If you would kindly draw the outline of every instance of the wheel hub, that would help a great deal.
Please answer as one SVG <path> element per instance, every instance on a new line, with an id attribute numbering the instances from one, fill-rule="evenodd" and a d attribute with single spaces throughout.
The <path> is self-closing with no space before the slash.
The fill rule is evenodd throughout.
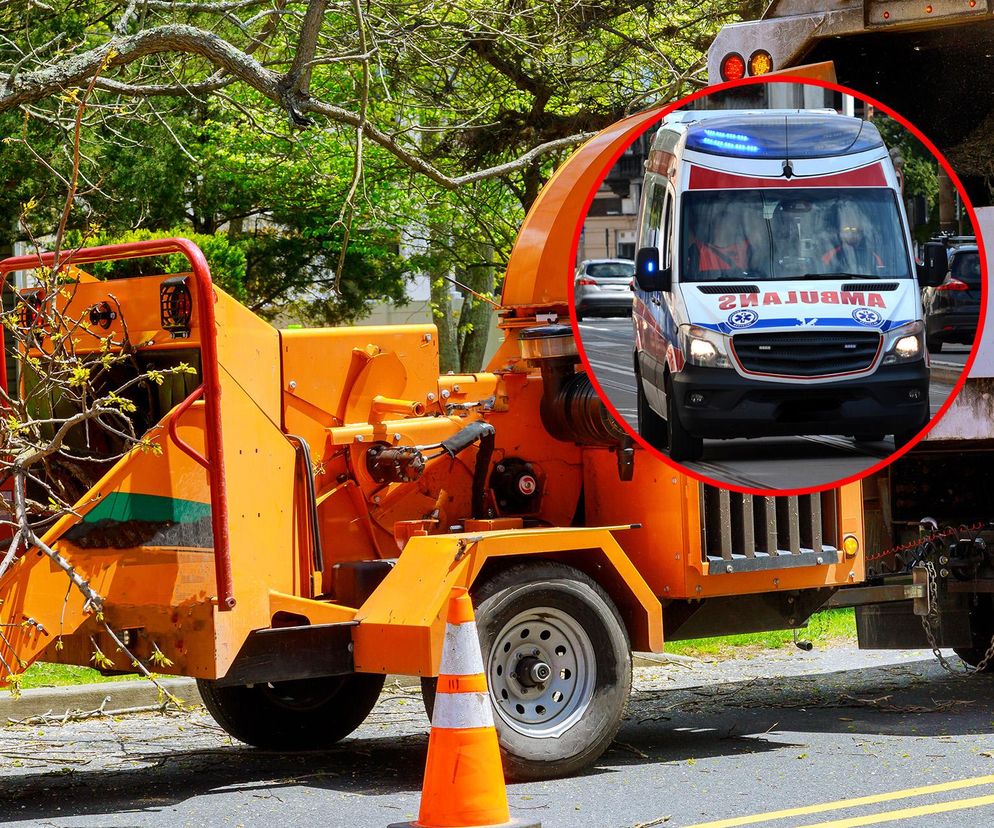
<path id="1" fill-rule="evenodd" d="M 551 669 L 548 664 L 533 656 L 526 656 L 520 660 L 516 672 L 516 679 L 523 687 L 539 687 L 549 680 L 552 674 Z"/>
<path id="2" fill-rule="evenodd" d="M 496 637 L 488 658 L 487 669 L 488 686 L 498 714 L 512 728 L 532 738 L 556 738 L 574 725 L 585 713 L 593 695 L 596 677 L 596 657 L 589 636 L 576 619 L 558 608 L 543 607 L 527 610 L 512 618 Z"/>

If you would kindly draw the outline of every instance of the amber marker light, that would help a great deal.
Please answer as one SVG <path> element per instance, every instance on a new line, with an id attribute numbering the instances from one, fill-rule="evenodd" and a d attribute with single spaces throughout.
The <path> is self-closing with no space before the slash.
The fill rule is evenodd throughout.
<path id="1" fill-rule="evenodd" d="M 844 553 L 847 558 L 854 558 L 859 550 L 859 541 L 854 535 L 846 535 L 842 544 Z"/>
<path id="2" fill-rule="evenodd" d="M 757 50 L 750 55 L 749 64 L 749 74 L 753 76 L 758 76 L 770 73 L 773 69 L 773 63 L 772 56 L 766 50 Z"/>

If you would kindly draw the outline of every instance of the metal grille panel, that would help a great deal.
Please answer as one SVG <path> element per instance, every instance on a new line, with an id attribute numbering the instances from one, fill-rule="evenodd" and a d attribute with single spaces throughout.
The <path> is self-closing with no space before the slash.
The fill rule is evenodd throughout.
<path id="1" fill-rule="evenodd" d="M 758 285 L 744 285 L 702 285 L 698 286 L 698 291 L 703 294 L 713 295 L 736 294 L 755 294 L 760 292 Z"/>
<path id="2" fill-rule="evenodd" d="M 765 497 L 739 493 L 704 485 L 701 489 L 702 544 L 704 561 L 709 563 L 711 574 L 738 572 L 766 568 L 780 568 L 838 563 L 839 557 L 839 538 L 837 493 L 832 491 L 798 496 Z"/>
<path id="3" fill-rule="evenodd" d="M 835 332 L 739 333 L 732 337 L 733 349 L 742 367 L 749 372 L 801 377 L 827 376 L 864 370 L 871 366 L 878 352 L 881 339 L 879 331 Z"/>
<path id="4" fill-rule="evenodd" d="M 867 282 L 865 283 L 847 283 L 842 286 L 841 290 L 844 292 L 891 292 L 897 290 L 900 285 L 896 282 Z"/>

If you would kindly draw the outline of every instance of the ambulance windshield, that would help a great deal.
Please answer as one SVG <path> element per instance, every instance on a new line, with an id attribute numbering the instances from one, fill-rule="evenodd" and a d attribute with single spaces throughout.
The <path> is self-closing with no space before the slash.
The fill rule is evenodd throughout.
<path id="1" fill-rule="evenodd" d="M 848 188 L 774 189 L 694 190 L 682 195 L 680 282 L 698 282 L 748 279 L 770 281 L 828 278 L 912 278 L 912 272 L 895 194 L 887 188 Z"/>

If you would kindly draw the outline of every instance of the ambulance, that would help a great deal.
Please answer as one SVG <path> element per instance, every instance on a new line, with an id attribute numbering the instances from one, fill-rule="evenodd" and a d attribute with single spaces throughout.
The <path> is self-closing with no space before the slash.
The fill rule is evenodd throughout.
<path id="1" fill-rule="evenodd" d="M 666 449 L 674 461 L 699 459 L 704 439 L 819 434 L 847 435 L 858 441 L 878 441 L 892 434 L 898 447 L 911 440 L 929 421 L 929 377 L 918 273 L 899 181 L 887 148 L 872 122 L 821 110 L 703 111 L 674 112 L 662 121 L 648 156 L 639 216 L 633 313 L 639 432 L 651 445 Z"/>

